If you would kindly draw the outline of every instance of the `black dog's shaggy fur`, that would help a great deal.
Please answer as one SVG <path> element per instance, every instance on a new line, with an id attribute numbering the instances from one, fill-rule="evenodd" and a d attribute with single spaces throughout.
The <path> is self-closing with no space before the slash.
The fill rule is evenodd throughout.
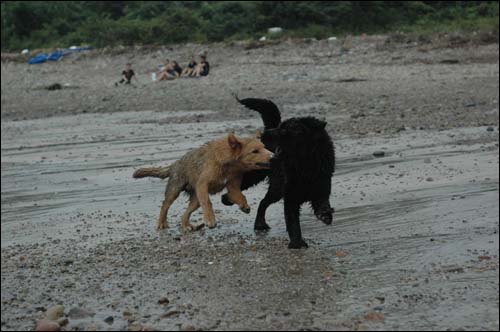
<path id="1" fill-rule="evenodd" d="M 245 106 L 260 113 L 264 123 L 265 129 L 261 138 L 267 149 L 272 151 L 276 154 L 271 163 L 271 170 L 262 170 L 246 173 L 243 178 L 241 189 L 244 190 L 256 184 L 269 177 L 269 187 L 266 195 L 259 205 L 254 228 L 258 230 L 266 230 L 270 228 L 267 224 L 265 218 L 266 208 L 284 197 L 284 207 L 286 226 L 290 239 L 289 248 L 298 248 L 307 247 L 307 243 L 303 240 L 299 221 L 300 205 L 306 202 L 310 202 L 316 217 L 326 224 L 331 224 L 334 210 L 330 205 L 329 200 L 331 189 L 331 178 L 334 172 L 335 164 L 335 155 L 333 143 L 325 129 L 326 123 L 313 117 L 290 118 L 282 123 L 279 108 L 269 100 L 249 98 L 238 101 Z M 222 202 L 227 205 L 232 204 L 226 195 L 222 195 Z"/>

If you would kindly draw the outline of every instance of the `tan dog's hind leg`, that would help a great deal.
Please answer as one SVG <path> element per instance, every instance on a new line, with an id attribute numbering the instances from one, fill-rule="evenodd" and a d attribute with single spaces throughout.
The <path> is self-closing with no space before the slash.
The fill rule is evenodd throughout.
<path id="1" fill-rule="evenodd" d="M 194 211 L 200 207 L 200 204 L 196 195 L 197 194 L 193 194 L 190 198 L 189 204 L 187 209 L 182 217 L 182 227 L 183 231 L 187 232 L 192 231 L 196 228 L 195 227 L 189 223 L 189 220 L 191 215 Z"/>
<path id="2" fill-rule="evenodd" d="M 216 225 L 216 221 L 215 216 L 209 196 L 208 187 L 208 183 L 204 182 L 199 182 L 196 188 L 196 194 L 203 211 L 203 218 L 206 225 L 210 228 L 214 228 Z"/>
<path id="3" fill-rule="evenodd" d="M 242 212 L 249 213 L 250 211 L 250 207 L 247 202 L 246 198 L 241 191 L 241 178 L 237 178 L 233 180 L 232 180 L 227 183 L 228 197 L 229 198 L 231 202 L 238 204 Z"/>
<path id="4" fill-rule="evenodd" d="M 167 214 L 170 207 L 177 198 L 180 193 L 181 190 L 178 189 L 173 186 L 169 183 L 166 188 L 165 197 L 160 212 L 160 214 L 157 225 L 157 229 L 159 230 L 168 228 L 167 218 Z"/>

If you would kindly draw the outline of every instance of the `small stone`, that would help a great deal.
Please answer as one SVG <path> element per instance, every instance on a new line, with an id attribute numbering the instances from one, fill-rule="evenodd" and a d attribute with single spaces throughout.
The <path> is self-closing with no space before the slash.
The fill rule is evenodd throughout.
<path id="1" fill-rule="evenodd" d="M 384 321 L 384 314 L 380 312 L 369 312 L 369 313 L 365 315 L 365 319 L 371 321 Z"/>
<path id="2" fill-rule="evenodd" d="M 74 260 L 72 259 L 67 259 L 63 261 L 63 264 L 66 266 L 72 265 L 74 262 Z"/>
<path id="3" fill-rule="evenodd" d="M 70 309 L 70 310 L 68 313 L 69 318 L 74 319 L 81 319 L 91 317 L 95 315 L 95 313 L 83 308 L 73 307 L 75 308 Z"/>
<path id="4" fill-rule="evenodd" d="M 161 297 L 158 301 L 159 304 L 168 304 L 170 301 L 169 302 L 168 298 L 164 297 Z"/>
<path id="5" fill-rule="evenodd" d="M 431 177 L 430 177 L 426 178 L 427 183 L 428 182 L 431 182 L 435 180 Z"/>
<path id="6" fill-rule="evenodd" d="M 378 157 L 383 157 L 385 156 L 385 152 L 383 151 L 375 151 L 374 153 L 373 151 L 373 156 Z"/>
<path id="7" fill-rule="evenodd" d="M 57 322 L 61 327 L 66 326 L 69 322 L 68 318 L 64 317 L 63 317 L 59 319 L 58 318 Z"/>
<path id="8" fill-rule="evenodd" d="M 429 164 L 431 163 L 431 159 L 429 158 L 425 158 L 424 161 L 424 163 Z"/>
<path id="9" fill-rule="evenodd" d="M 46 317 L 47 319 L 52 321 L 56 321 L 63 316 L 64 316 L 64 306 L 60 305 L 57 305 L 50 308 L 46 311 Z"/>
<path id="10" fill-rule="evenodd" d="M 199 331 L 200 329 L 193 325 L 187 324 L 186 325 L 182 325 L 181 330 L 184 331 Z"/>
<path id="11" fill-rule="evenodd" d="M 339 250 L 338 249 L 335 253 L 336 257 L 341 258 L 346 257 L 347 255 L 347 253 L 343 251 Z"/>
<path id="12" fill-rule="evenodd" d="M 114 317 L 112 316 L 108 316 L 108 317 L 104 319 L 104 322 L 108 324 L 108 325 L 112 325 L 114 321 Z"/>
<path id="13" fill-rule="evenodd" d="M 172 310 L 170 311 L 169 311 L 161 315 L 160 318 L 168 318 L 179 315 L 180 313 L 180 312 L 176 310 Z"/>
<path id="14" fill-rule="evenodd" d="M 488 133 L 489 132 L 493 132 L 494 131 L 494 127 L 490 126 L 488 127 L 487 128 Z"/>
<path id="15" fill-rule="evenodd" d="M 35 331 L 60 331 L 60 327 L 58 323 L 49 320 L 43 319 L 41 320 L 39 320 L 36 324 Z"/>

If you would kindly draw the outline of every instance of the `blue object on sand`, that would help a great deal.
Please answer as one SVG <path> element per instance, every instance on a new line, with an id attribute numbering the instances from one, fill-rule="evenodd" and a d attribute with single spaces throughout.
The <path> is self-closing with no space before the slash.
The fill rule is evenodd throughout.
<path id="1" fill-rule="evenodd" d="M 46 62 L 49 56 L 48 54 L 41 54 L 29 59 L 28 63 L 31 64 L 37 64 L 41 63 Z"/>
<path id="2" fill-rule="evenodd" d="M 31 64 L 38 64 L 43 63 L 49 60 L 50 61 L 58 61 L 64 56 L 72 52 L 80 52 L 87 51 L 92 49 L 92 47 L 79 47 L 77 48 L 67 49 L 55 51 L 50 54 L 41 54 L 36 56 L 29 59 L 28 63 Z"/>

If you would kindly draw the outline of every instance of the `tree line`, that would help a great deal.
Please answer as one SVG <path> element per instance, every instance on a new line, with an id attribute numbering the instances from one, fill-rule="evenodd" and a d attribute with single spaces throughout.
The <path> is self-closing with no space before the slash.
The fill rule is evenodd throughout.
<path id="1" fill-rule="evenodd" d="M 383 33 L 397 30 L 406 31 L 425 31 L 455 29 L 496 29 L 498 34 L 499 1 L 265 1 L 53 1 L 49 2 L 29 1 L 1 1 L 1 50 L 17 50 L 25 48 L 64 47 L 71 45 L 91 45 L 97 47 L 118 45 L 153 44 L 168 44 L 186 42 L 208 42 L 230 40 L 257 39 L 267 34 L 267 29 L 276 26 L 283 28 L 284 32 L 281 37 L 306 37 L 323 38 L 333 35 L 368 33 Z"/>

